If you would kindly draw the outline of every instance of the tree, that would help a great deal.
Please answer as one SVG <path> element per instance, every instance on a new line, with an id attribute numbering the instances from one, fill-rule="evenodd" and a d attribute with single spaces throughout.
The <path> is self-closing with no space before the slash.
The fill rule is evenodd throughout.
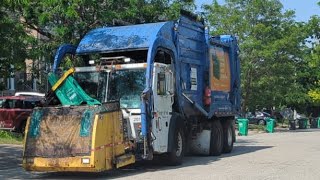
<path id="1" fill-rule="evenodd" d="M 9 5 L 7 9 L 16 14 L 21 20 L 23 27 L 33 30 L 41 34 L 42 40 L 33 45 L 31 54 L 35 60 L 40 57 L 44 57 L 51 60 L 54 52 L 60 44 L 65 43 L 78 44 L 82 37 L 90 30 L 97 27 L 143 23 L 157 22 L 176 18 L 179 12 L 180 8 L 183 8 L 191 10 L 195 8 L 193 0 L 99 0 L 95 1 L 85 0 L 71 0 L 67 1 L 47 0 L 42 1 L 34 0 L 5 0 Z"/>
<path id="2" fill-rule="evenodd" d="M 308 61 L 308 65 L 307 67 L 310 73 L 309 82 L 309 89 L 308 94 L 315 105 L 320 105 L 320 80 L 319 82 L 320 76 L 320 17 L 318 16 L 314 16 L 312 17 L 311 17 L 308 23 L 308 30 L 310 35 L 309 39 L 309 43 L 311 47 L 306 57 Z M 320 7 L 320 3 L 318 3 L 319 5 Z"/>
<path id="3" fill-rule="evenodd" d="M 63 42 L 74 43 L 78 43 L 85 33 L 94 28 L 100 26 L 107 26 L 121 24 L 132 24 L 156 22 L 162 20 L 166 20 L 173 17 L 175 15 L 169 10 L 184 6 L 191 7 L 194 1 L 179 1 L 159 0 L 107 0 L 90 1 L 88 0 L 77 0 L 63 1 L 49 0 L 45 1 L 29 0 L 13 1 L 7 0 L 11 2 L 11 7 L 13 11 L 18 12 L 21 17 L 23 17 L 23 24 L 27 27 L 36 31 L 46 37 L 49 42 L 57 42 L 54 44 L 59 44 Z"/>
<path id="4" fill-rule="evenodd" d="M 268 0 L 264 1 L 258 0 L 226 0 L 224 5 L 220 5 L 216 0 L 210 5 L 204 6 L 208 20 L 212 28 L 211 34 L 215 35 L 224 34 L 233 34 L 238 37 L 240 45 L 240 50 L 243 103 L 243 110 L 261 108 L 280 107 L 284 105 L 295 105 L 304 104 L 308 98 L 306 90 L 302 85 L 297 82 L 299 68 L 304 62 L 303 57 L 306 47 L 304 40 L 308 36 L 305 30 L 306 24 L 294 21 L 294 11 L 283 11 L 283 7 L 279 0 Z"/>
<path id="5" fill-rule="evenodd" d="M 12 13 L 6 10 L 6 4 L 1 2 L 0 7 L 0 77 L 9 77 L 10 73 L 9 68 L 10 70 L 10 65 L 14 65 L 15 69 L 18 70 L 24 68 L 24 62 L 27 57 L 28 59 L 28 48 L 34 40 L 26 34 L 27 33 L 24 28 L 19 22 L 19 18 Z"/>
<path id="6" fill-rule="evenodd" d="M 25 30 L 35 31 L 40 34 L 40 39 L 28 44 L 27 48 L 23 46 L 19 55 L 20 61 L 24 60 L 26 56 L 21 54 L 28 50 L 28 58 L 39 61 L 45 61 L 45 63 L 52 63 L 54 54 L 59 45 L 65 43 L 78 44 L 82 37 L 90 30 L 97 27 L 155 22 L 174 19 L 177 17 L 181 8 L 192 10 L 196 9 L 193 0 L 99 0 L 95 1 L 85 0 L 68 0 L 70 1 L 46 0 L 41 1 L 35 0 L 1 0 L 5 5 L 0 9 L 15 15 L 15 21 L 9 23 L 13 26 L 15 26 L 20 30 L 16 32 L 13 31 L 11 39 L 16 43 L 13 47 L 18 44 L 23 45 L 27 39 L 32 37 L 25 37 Z M 37 75 L 42 74 L 45 76 L 47 72 L 42 68 L 40 72 L 37 66 L 35 71 Z M 0 66 L 7 67 L 7 64 L 1 62 Z M 11 28 L 8 24 L 6 24 L 7 30 Z M 11 58 L 16 62 L 18 58 Z M 8 54 L 3 55 L 8 58 Z M 10 62 L 6 60 L 5 62 Z"/>

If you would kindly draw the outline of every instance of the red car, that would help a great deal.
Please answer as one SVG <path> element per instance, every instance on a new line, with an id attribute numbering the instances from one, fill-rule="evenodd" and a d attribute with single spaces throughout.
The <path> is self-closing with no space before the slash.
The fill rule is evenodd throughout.
<path id="1" fill-rule="evenodd" d="M 3 129 L 15 131 L 23 133 L 24 131 L 27 119 L 30 115 L 32 111 L 32 110 L 35 106 L 39 106 L 41 101 L 43 98 L 42 97 L 32 96 L 3 96 L 1 97 L 0 98 L 0 129 Z"/>

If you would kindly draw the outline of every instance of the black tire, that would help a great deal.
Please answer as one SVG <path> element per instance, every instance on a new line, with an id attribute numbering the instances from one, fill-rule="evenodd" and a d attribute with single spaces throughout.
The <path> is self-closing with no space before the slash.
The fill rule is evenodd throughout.
<path id="1" fill-rule="evenodd" d="M 258 123 L 258 125 L 265 125 L 267 123 L 263 120 L 259 120 Z"/>
<path id="2" fill-rule="evenodd" d="M 223 153 L 230 153 L 233 149 L 234 139 L 235 133 L 233 124 L 232 120 L 226 120 L 228 121 L 224 122 L 223 127 L 223 135 L 224 139 L 223 146 Z"/>
<path id="3" fill-rule="evenodd" d="M 220 121 L 219 120 L 215 120 L 214 122 L 213 120 L 211 131 L 210 148 L 210 155 L 217 156 L 218 156 L 222 154 L 223 146 L 223 129 Z"/>
<path id="4" fill-rule="evenodd" d="M 176 166 L 182 164 L 183 156 L 184 158 L 185 148 L 185 138 L 183 129 L 182 125 L 177 125 L 177 126 L 174 130 L 174 141 L 172 150 L 168 154 L 168 165 Z"/>

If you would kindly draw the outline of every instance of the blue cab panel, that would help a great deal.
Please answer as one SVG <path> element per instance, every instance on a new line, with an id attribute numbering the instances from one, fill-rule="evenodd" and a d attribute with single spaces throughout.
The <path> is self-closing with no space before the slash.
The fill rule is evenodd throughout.
<path id="1" fill-rule="evenodd" d="M 141 49 L 148 49 L 152 45 L 161 29 L 164 26 L 165 22 L 156 23 L 133 25 L 129 26 L 109 27 L 104 27 L 92 30 L 82 39 L 76 51 L 77 54 L 84 54 L 97 52 L 98 53 L 112 52 L 120 50 Z"/>

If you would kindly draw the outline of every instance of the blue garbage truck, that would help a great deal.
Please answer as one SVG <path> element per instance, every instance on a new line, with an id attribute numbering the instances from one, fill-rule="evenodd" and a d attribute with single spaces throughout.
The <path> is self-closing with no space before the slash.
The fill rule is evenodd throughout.
<path id="1" fill-rule="evenodd" d="M 211 36 L 202 18 L 187 12 L 182 12 L 180 18 L 175 21 L 112 27 L 103 27 L 92 30 L 86 34 L 77 46 L 69 45 L 63 45 L 57 50 L 53 67 L 53 72 L 48 76 L 56 102 L 44 107 L 39 107 L 34 110 L 27 124 L 23 160 L 23 166 L 26 170 L 37 171 L 101 171 L 121 167 L 135 162 L 139 160 L 152 160 L 156 156 L 167 158 L 167 162 L 172 165 L 180 165 L 185 154 L 213 155 L 218 156 L 232 151 L 235 140 L 235 116 L 240 110 L 240 63 L 238 55 L 239 51 L 236 37 L 229 35 L 223 35 Z M 71 54 L 75 66 L 64 72 L 58 66 L 67 54 Z"/>

